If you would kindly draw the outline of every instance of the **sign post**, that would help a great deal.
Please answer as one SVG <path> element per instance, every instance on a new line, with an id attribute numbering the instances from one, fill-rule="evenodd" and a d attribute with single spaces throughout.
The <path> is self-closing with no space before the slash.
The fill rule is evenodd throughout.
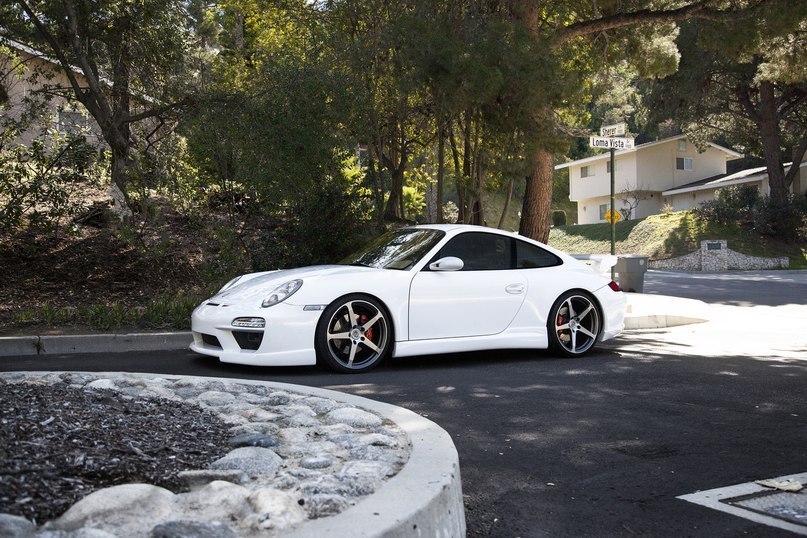
<path id="1" fill-rule="evenodd" d="M 590 136 L 590 147 L 595 148 L 608 149 L 610 153 L 610 209 L 606 215 L 606 219 L 610 224 L 611 248 L 611 255 L 616 255 L 615 248 L 616 237 L 615 226 L 620 217 L 615 208 L 615 174 L 616 170 L 615 159 L 615 153 L 617 149 L 634 149 L 634 139 L 630 137 L 624 137 L 627 133 L 627 126 L 625 122 L 617 124 L 604 126 L 600 129 L 600 136 Z M 615 268 L 611 267 L 611 275 L 612 281 L 615 277 Z"/>

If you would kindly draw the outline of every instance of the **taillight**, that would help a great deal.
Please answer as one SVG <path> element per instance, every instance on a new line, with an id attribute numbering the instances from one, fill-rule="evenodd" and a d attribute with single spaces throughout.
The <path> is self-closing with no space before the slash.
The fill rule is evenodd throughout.
<path id="1" fill-rule="evenodd" d="M 618 292 L 622 291 L 618 284 L 616 282 L 612 281 L 607 285 L 613 290 L 613 291 Z"/>

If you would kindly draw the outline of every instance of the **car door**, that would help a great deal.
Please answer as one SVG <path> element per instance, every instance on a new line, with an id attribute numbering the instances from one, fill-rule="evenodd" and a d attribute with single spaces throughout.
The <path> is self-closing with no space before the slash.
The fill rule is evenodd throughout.
<path id="1" fill-rule="evenodd" d="M 410 289 L 409 333 L 411 340 L 492 335 L 504 331 L 516 315 L 526 296 L 528 282 L 524 272 L 513 269 L 514 265 L 513 239 L 507 236 L 482 232 L 466 232 L 451 239 L 413 279 Z M 456 257 L 463 261 L 463 269 L 452 271 L 430 270 L 429 265 L 433 262 L 446 257 Z"/>

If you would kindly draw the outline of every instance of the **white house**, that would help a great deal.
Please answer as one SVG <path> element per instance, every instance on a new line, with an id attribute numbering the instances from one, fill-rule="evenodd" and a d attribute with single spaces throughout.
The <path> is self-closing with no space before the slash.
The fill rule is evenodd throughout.
<path id="1" fill-rule="evenodd" d="M 707 180 L 726 176 L 727 161 L 742 158 L 741 154 L 719 145 L 710 143 L 705 151 L 700 151 L 682 135 L 640 145 L 632 149 L 619 150 L 615 154 L 615 209 L 633 219 L 660 213 L 666 204 L 678 210 L 695 208 L 704 201 L 713 198 L 715 189 L 725 185 L 686 191 L 688 186 Z M 603 222 L 610 207 L 610 153 L 598 155 L 558 165 L 556 169 L 568 168 L 570 176 L 570 200 L 577 203 L 579 224 Z"/>
<path id="2" fill-rule="evenodd" d="M 89 143 L 98 144 L 102 142 L 100 130 L 81 104 L 72 97 L 72 88 L 58 61 L 28 46 L 7 38 L 0 37 L 0 44 L 12 50 L 15 56 L 11 57 L 4 55 L 0 49 L 0 114 L 13 118 L 19 118 L 26 110 L 25 99 L 33 95 L 44 93 L 52 96 L 41 104 L 40 112 L 42 124 L 38 127 L 50 128 L 61 134 L 83 134 Z M 30 143 L 32 139 L 41 135 L 35 125 L 31 130 L 22 134 L 20 141 L 25 144 Z M 86 84 L 83 74 L 76 68 L 72 68 L 80 84 Z M 107 85 L 106 78 L 101 81 Z"/>

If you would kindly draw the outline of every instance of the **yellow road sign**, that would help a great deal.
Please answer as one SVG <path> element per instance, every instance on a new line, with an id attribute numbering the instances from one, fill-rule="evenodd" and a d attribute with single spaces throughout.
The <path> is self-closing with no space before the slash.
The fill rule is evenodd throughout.
<path id="1" fill-rule="evenodd" d="M 610 224 L 612 221 L 615 223 L 620 221 L 622 217 L 619 211 L 612 211 L 610 210 L 605 213 L 605 220 L 609 222 Z"/>

